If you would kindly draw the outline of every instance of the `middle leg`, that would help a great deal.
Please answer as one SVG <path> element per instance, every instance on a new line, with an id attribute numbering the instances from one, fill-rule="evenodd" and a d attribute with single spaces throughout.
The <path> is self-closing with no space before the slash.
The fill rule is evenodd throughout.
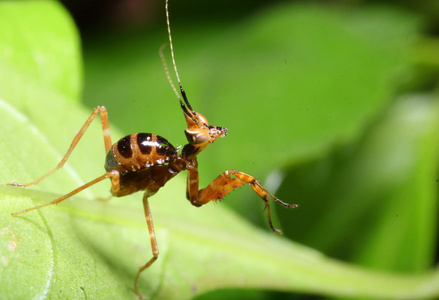
<path id="1" fill-rule="evenodd" d="M 147 198 L 146 192 L 143 198 L 144 211 L 147 224 L 149 232 L 150 240 L 152 251 L 153 256 L 146 264 L 139 268 L 134 281 L 134 286 L 135 292 L 140 299 L 144 299 L 143 295 L 139 292 L 138 287 L 138 280 L 140 275 L 143 271 L 151 266 L 157 259 L 159 254 L 157 242 L 154 229 L 153 224 L 152 216 L 148 201 L 148 196 Z"/>

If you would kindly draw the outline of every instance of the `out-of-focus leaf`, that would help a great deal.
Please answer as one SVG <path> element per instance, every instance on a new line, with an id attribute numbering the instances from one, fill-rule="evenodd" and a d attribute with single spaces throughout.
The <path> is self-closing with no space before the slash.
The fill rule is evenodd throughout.
<path id="1" fill-rule="evenodd" d="M 415 272 L 430 268 L 434 260 L 437 231 L 437 178 L 439 143 L 437 137 L 439 133 L 439 110 L 437 98 L 417 96 L 399 100 L 361 140 L 351 146 L 340 149 L 326 159 L 306 164 L 293 170 L 288 174 L 279 194 L 284 197 L 293 193 L 302 200 L 301 213 L 294 218 L 280 211 L 289 235 L 297 240 L 337 257 L 347 259 L 379 269 L 406 272 Z"/>

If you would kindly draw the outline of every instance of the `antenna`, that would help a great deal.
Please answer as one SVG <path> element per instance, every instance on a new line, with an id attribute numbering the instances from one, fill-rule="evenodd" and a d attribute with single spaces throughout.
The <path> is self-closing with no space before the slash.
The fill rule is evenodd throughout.
<path id="1" fill-rule="evenodd" d="M 183 99 L 187 107 L 194 113 L 195 113 L 190 104 L 188 101 L 186 94 L 182 86 L 176 64 L 175 59 L 173 48 L 172 38 L 171 33 L 170 25 L 168 4 L 168 0 L 166 0 L 165 8 L 166 12 L 166 17 L 168 33 L 170 46 L 171 56 L 174 69 L 177 80 L 180 88 L 180 92 Z M 167 66 L 165 68 L 165 72 L 167 73 L 168 81 L 170 78 Z M 170 81 L 173 88 L 177 94 L 176 89 L 172 82 Z M 177 95 L 180 101 L 181 103 L 181 98 Z M 164 58 L 161 59 L 164 61 Z"/>
<path id="2" fill-rule="evenodd" d="M 168 80 L 168 81 L 177 97 L 182 105 L 184 106 L 184 104 L 182 103 L 180 95 L 177 90 L 173 82 L 169 72 L 168 66 L 165 58 L 163 52 L 167 45 L 165 44 L 161 46 L 159 50 L 159 54 L 162 61 L 166 76 Z"/>

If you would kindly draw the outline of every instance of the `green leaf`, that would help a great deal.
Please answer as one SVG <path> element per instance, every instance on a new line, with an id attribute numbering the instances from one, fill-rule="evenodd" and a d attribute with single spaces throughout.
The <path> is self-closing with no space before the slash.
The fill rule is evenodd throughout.
<path id="1" fill-rule="evenodd" d="M 105 197 L 109 182 L 103 183 L 60 204 L 14 216 L 9 213 L 39 204 L 45 203 L 102 174 L 104 155 L 99 124 L 93 124 L 69 160 L 69 165 L 36 186 L 26 189 L 1 185 L 0 190 L 0 255 L 2 267 L 0 271 L 0 285 L 3 297 L 20 299 L 35 298 L 107 298 L 126 299 L 135 297 L 132 286 L 137 269 L 150 258 L 150 244 L 139 194 L 112 200 L 108 203 L 97 202 L 95 197 Z M 207 205 L 197 210 L 184 200 L 185 178 L 181 175 L 166 186 L 151 201 L 160 253 L 158 261 L 142 275 L 139 283 L 141 291 L 149 298 L 162 299 L 188 299 L 211 290 L 234 287 L 267 289 L 344 296 L 374 296 L 390 299 L 439 296 L 438 273 L 402 276 L 368 271 L 327 258 L 320 253 L 254 227 L 222 205 Z M 75 134 L 90 113 L 76 101 L 75 83 L 80 81 L 79 69 L 71 70 L 68 66 L 79 65 L 79 54 L 75 50 L 61 59 L 48 50 L 40 75 L 13 62 L 21 56 L 28 60 L 33 48 L 38 46 L 30 42 L 26 47 L 14 46 L 12 63 L 4 46 L 0 52 L 1 85 L 0 92 L 0 125 L 2 129 L 0 148 L 1 183 L 34 180 L 57 165 Z M 2 25 L 0 37 L 23 28 L 22 37 L 31 36 L 40 31 L 47 34 L 45 43 L 52 45 L 62 40 L 77 50 L 76 35 L 66 14 L 57 3 L 40 1 L 0 3 L 0 16 L 7 10 L 9 15 L 7 31 Z M 30 15 L 32 10 L 47 16 L 41 28 Z M 70 82 L 63 89 L 58 82 Z M 290 214 L 295 217 L 301 212 L 297 210 Z M 6 88 L 20 84 L 23 88 Z M 77 78 L 68 81 L 63 76 Z M 247 192 L 256 198 L 247 186 Z M 38 63 L 30 59 L 29 65 Z M 47 82 L 40 78 L 53 78 Z"/>
<path id="2" fill-rule="evenodd" d="M 398 299 L 438 294 L 436 283 L 439 275 L 423 276 L 399 276 L 369 272 L 329 260 L 319 253 L 292 243 L 273 235 L 256 230 L 225 209 L 217 206 L 207 206 L 200 210 L 194 209 L 184 202 L 177 202 L 171 210 L 165 199 L 177 193 L 168 190 L 153 202 L 153 214 L 156 221 L 157 236 L 161 253 L 159 260 L 143 274 L 140 284 L 143 294 L 161 299 L 173 298 L 186 299 L 210 290 L 229 287 L 274 289 L 350 296 L 362 295 Z M 5 296 L 27 298 L 31 296 L 48 294 L 52 297 L 77 298 L 86 296 L 92 298 L 133 298 L 132 282 L 136 269 L 150 257 L 146 229 L 140 208 L 128 208 L 112 204 L 91 203 L 80 199 L 18 217 L 7 217 L 7 212 L 22 208 L 25 198 L 43 202 L 50 200 L 54 195 L 27 191 L 18 193 L 2 186 L 2 225 L 2 285 L 9 288 L 2 291 Z M 429 286 L 427 294 L 424 286 Z"/>
<path id="3" fill-rule="evenodd" d="M 1 3 L 0 34 L 2 38 L 0 45 L 2 69 L 0 75 L 2 79 L 0 85 L 3 96 L 20 92 L 26 95 L 27 85 L 21 85 L 19 80 L 30 81 L 50 89 L 54 92 L 76 101 L 80 99 L 82 81 L 81 62 L 77 59 L 79 47 L 79 38 L 72 21 L 56 1 L 22 2 L 5 1 Z M 13 104 L 22 108 L 28 104 L 29 99 L 13 98 Z M 3 76 L 11 76 L 13 73 L 18 82 L 12 82 Z M 34 34 L 28 34 L 31 28 Z M 75 58 L 69 60 L 65 58 Z"/>

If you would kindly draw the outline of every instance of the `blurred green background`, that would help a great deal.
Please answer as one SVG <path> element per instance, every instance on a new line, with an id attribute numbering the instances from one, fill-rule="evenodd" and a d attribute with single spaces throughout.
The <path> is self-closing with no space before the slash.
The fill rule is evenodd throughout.
<path id="1" fill-rule="evenodd" d="M 439 77 L 439 1 L 415 1 L 180 1 L 170 1 L 171 26 L 177 63 L 183 86 L 194 109 L 206 116 L 212 125 L 228 127 L 229 135 L 208 148 L 199 157 L 200 183 L 203 187 L 226 169 L 237 169 L 252 174 L 283 201 L 299 204 L 299 208 L 293 211 L 276 206 L 275 227 L 282 228 L 285 237 L 336 259 L 373 270 L 404 274 L 424 274 L 437 264 L 439 117 L 438 87 Z M 176 98 L 165 77 L 157 49 L 167 42 L 163 0 L 101 1 L 62 1 L 78 27 L 83 58 L 78 73 L 83 79 L 77 90 L 89 111 L 98 105 L 107 106 L 112 128 L 116 128 L 113 142 L 125 135 L 137 132 L 150 132 L 164 136 L 175 146 L 185 145 L 184 121 Z M 311 295 L 323 293 L 299 288 L 294 294 L 273 286 L 261 291 L 237 284 L 237 289 L 222 289 L 196 296 L 196 299 L 316 299 L 328 297 Z M 248 186 L 227 196 L 220 205 L 227 205 L 256 226 L 268 231 L 263 205 Z M 166 199 L 169 206 L 176 202 L 186 202 L 183 190 L 179 199 Z M 79 166 L 79 174 L 86 174 L 87 166 Z M 400 299 L 410 299 L 410 294 L 402 294 Z M 95 147 L 102 147 L 100 139 Z"/>

